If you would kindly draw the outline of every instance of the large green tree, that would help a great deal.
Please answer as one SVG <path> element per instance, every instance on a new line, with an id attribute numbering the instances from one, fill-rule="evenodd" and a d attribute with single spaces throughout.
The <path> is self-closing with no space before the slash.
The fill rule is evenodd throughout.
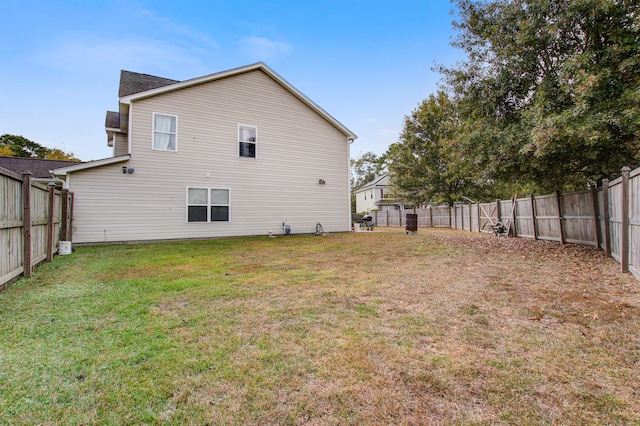
<path id="1" fill-rule="evenodd" d="M 63 160 L 78 160 L 73 153 L 67 153 L 57 148 L 48 148 L 37 143 L 22 136 L 8 134 L 0 135 L 0 155 L 8 156 Z"/>
<path id="2" fill-rule="evenodd" d="M 377 177 L 386 172 L 385 156 L 379 156 L 370 151 L 362 154 L 357 157 L 350 160 L 351 176 L 351 187 L 352 191 L 375 179 Z"/>
<path id="3" fill-rule="evenodd" d="M 452 204 L 463 196 L 476 195 L 480 186 L 474 178 L 476 174 L 470 169 L 463 152 L 458 147 L 458 136 L 462 130 L 456 105 L 445 92 L 440 91 L 422 102 L 410 115 L 406 116 L 399 140 L 391 145 L 387 153 L 391 182 L 407 201 L 419 204 L 431 202 Z"/>
<path id="4" fill-rule="evenodd" d="M 604 177 L 614 177 L 623 165 L 638 166 L 640 161 L 640 6 L 636 0 L 501 0 L 491 1 L 455 0 L 460 18 L 454 25 L 461 31 L 454 45 L 467 51 L 468 60 L 451 68 L 442 68 L 446 82 L 456 95 L 463 128 L 459 148 L 492 179 L 547 190 L 578 188 Z"/>

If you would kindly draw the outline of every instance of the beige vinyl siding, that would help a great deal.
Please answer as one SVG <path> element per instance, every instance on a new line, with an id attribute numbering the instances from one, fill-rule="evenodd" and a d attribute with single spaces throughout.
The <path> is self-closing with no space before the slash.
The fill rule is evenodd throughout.
<path id="1" fill-rule="evenodd" d="M 121 134 L 115 134 L 114 153 L 114 157 L 126 155 L 128 154 L 128 140 L 127 135 Z"/>
<path id="2" fill-rule="evenodd" d="M 347 136 L 261 71 L 254 71 L 134 102 L 130 109 L 132 145 L 131 161 L 73 173 L 69 187 L 75 194 L 74 243 L 90 242 L 256 235 L 266 235 L 269 230 L 279 233 L 285 220 L 291 227 L 293 233 L 313 233 L 317 221 L 321 222 L 326 232 L 343 232 L 350 228 L 348 163 L 349 147 Z M 186 223 L 186 187 L 230 188 L 230 222 Z M 177 152 L 152 151 L 152 116 L 154 112 L 178 116 Z M 257 158 L 242 158 L 238 156 L 238 123 L 257 127 Z M 122 165 L 135 169 L 134 174 L 122 174 Z M 327 181 L 323 186 L 318 183 L 319 179 Z"/>

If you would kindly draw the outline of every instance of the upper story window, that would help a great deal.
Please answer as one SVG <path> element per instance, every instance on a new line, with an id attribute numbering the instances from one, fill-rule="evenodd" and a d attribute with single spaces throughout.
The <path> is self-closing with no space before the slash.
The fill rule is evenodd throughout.
<path id="1" fill-rule="evenodd" d="M 241 157 L 256 158 L 256 153 L 257 128 L 243 125 L 239 125 L 238 128 L 239 152 L 239 156 Z"/>
<path id="2" fill-rule="evenodd" d="M 177 117 L 172 115 L 153 113 L 153 149 L 156 150 L 177 151 Z"/>

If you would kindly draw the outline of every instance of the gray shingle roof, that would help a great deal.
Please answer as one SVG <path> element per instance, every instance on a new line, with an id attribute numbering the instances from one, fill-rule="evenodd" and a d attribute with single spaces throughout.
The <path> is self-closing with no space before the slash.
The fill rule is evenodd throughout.
<path id="1" fill-rule="evenodd" d="M 48 171 L 58 168 L 79 164 L 79 161 L 57 160 L 51 160 L 34 158 L 16 157 L 0 157 L 0 167 L 7 169 L 21 175 L 26 171 L 30 171 L 33 178 L 53 178 L 52 174 Z"/>
<path id="2" fill-rule="evenodd" d="M 359 191 L 370 188 L 374 187 L 377 185 L 387 185 L 387 182 L 382 182 L 388 177 L 388 173 L 384 173 L 383 175 L 377 177 L 373 180 L 363 185 L 356 190 L 356 192 Z"/>
<path id="3" fill-rule="evenodd" d="M 118 92 L 119 97 L 127 96 L 133 94 L 165 86 L 179 82 L 180 81 L 158 77 L 146 74 L 142 74 L 124 70 L 121 70 L 119 93 Z"/>
<path id="4" fill-rule="evenodd" d="M 111 111 L 107 111 L 105 121 L 105 128 L 111 128 L 116 129 L 120 128 L 120 116 L 118 112 Z"/>

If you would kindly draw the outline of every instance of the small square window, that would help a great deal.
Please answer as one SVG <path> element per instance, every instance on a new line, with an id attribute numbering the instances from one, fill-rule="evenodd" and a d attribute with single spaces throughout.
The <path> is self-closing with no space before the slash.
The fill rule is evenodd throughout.
<path id="1" fill-rule="evenodd" d="M 207 222 L 207 206 L 188 206 L 188 222 Z"/>
<path id="2" fill-rule="evenodd" d="M 211 220 L 212 222 L 217 221 L 229 221 L 229 207 L 227 206 L 211 206 Z"/>
<path id="3" fill-rule="evenodd" d="M 255 158 L 256 156 L 257 128 L 249 126 L 239 125 L 238 128 L 239 157 Z"/>

